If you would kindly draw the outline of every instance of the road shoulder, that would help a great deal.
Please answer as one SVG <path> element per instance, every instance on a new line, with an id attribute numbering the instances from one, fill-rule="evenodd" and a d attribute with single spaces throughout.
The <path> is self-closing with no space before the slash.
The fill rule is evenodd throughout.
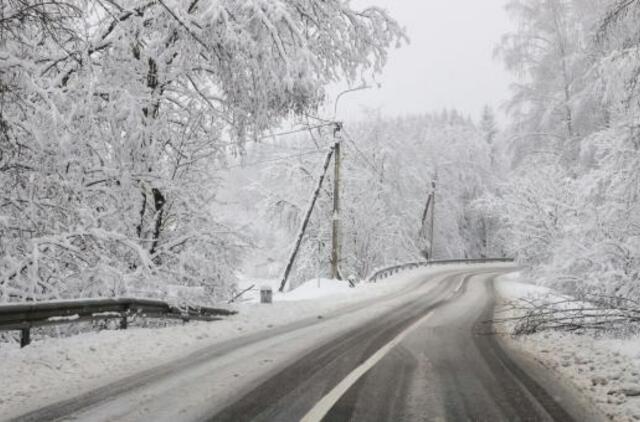
<path id="1" fill-rule="evenodd" d="M 637 344 L 637 339 L 596 338 L 592 335 L 557 332 L 547 332 L 515 337 L 510 334 L 515 322 L 503 320 L 517 316 L 510 308 L 509 304 L 516 300 L 549 293 L 548 289 L 539 288 L 535 286 L 514 286 L 513 283 L 521 283 L 515 275 L 496 280 L 497 301 L 495 319 L 501 321 L 496 327 L 496 331 L 500 332 L 499 339 L 501 346 L 540 383 L 548 387 L 549 392 L 571 407 L 566 409 L 579 420 L 600 420 L 633 421 L 640 420 L 640 397 L 630 397 L 623 393 L 625 389 L 640 391 L 640 357 L 636 348 L 635 356 L 623 353 L 620 349 L 630 349 L 633 344 Z"/>
<path id="2" fill-rule="evenodd" d="M 326 323 L 336 316 L 361 309 L 382 298 L 400 297 L 426 276 L 435 276 L 457 270 L 454 266 L 440 269 L 413 271 L 397 275 L 377 285 L 363 286 L 359 294 L 346 297 L 329 297 L 316 301 L 283 302 L 272 305 L 253 305 L 231 319 L 210 324 L 200 323 L 156 329 L 133 329 L 125 331 L 105 331 L 98 333 L 88 333 L 72 337 L 42 340 L 24 349 L 0 350 L 0 370 L 4 382 L 0 386 L 0 419 L 7 419 L 49 406 L 53 406 L 95 393 L 99 396 L 118 394 L 143 382 L 153 382 L 157 374 L 179 371 L 183 362 L 190 362 L 202 355 L 204 360 L 218 349 L 232 348 L 247 343 L 255 342 L 300 328 Z M 37 383 L 28 381 L 31 379 L 42 380 Z"/>

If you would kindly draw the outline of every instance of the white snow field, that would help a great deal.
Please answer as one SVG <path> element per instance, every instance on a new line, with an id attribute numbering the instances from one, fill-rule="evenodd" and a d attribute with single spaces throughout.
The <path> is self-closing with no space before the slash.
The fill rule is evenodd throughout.
<path id="1" fill-rule="evenodd" d="M 361 283 L 355 288 L 346 287 L 346 283 L 327 280 L 313 280 L 303 284 L 300 288 L 284 294 L 274 294 L 274 304 L 242 303 L 233 306 L 240 312 L 235 316 L 211 323 L 199 322 L 154 329 L 132 327 L 125 331 L 113 330 L 85 333 L 69 337 L 37 340 L 22 350 L 15 344 L 0 344 L 0 372 L 2 379 L 0 386 L 0 419 L 14 417 L 43 406 L 70 398 L 136 373 L 179 359 L 197 350 L 246 335 L 272 329 L 306 318 L 317 318 L 340 309 L 386 295 L 410 286 L 427 276 L 471 267 L 447 265 L 401 273 L 376 283 Z M 359 318 L 373 318 L 387 307 L 377 306 L 363 310 Z M 250 372 L 252 360 L 272 359 L 264 356 L 248 357 L 247 365 Z M 329 324 L 340 328 L 350 323 L 350 320 Z M 350 315 L 348 319 L 357 319 Z"/>
<path id="2" fill-rule="evenodd" d="M 610 418 L 615 421 L 640 421 L 640 337 L 634 336 L 619 338 L 604 334 L 598 337 L 588 334 L 580 334 L 561 332 L 543 332 L 527 336 L 507 337 L 510 344 L 523 352 L 531 355 L 538 361 L 570 382 Z M 496 288 L 503 301 L 544 297 L 555 293 L 547 288 L 521 282 L 518 273 L 512 273 L 497 280 Z M 516 316 L 510 310 L 510 314 L 499 314 L 496 318 Z M 504 329 L 509 330 L 513 327 L 513 323 L 506 323 Z"/>

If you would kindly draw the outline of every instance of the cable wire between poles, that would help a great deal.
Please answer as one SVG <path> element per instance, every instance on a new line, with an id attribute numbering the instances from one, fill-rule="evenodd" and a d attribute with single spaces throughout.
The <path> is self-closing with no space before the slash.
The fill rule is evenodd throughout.
<path id="1" fill-rule="evenodd" d="M 324 151 L 313 150 L 307 151 L 302 153 L 290 155 L 282 157 L 272 159 L 253 162 L 248 163 L 244 164 L 238 164 L 224 167 L 217 170 L 226 170 L 236 168 L 245 168 L 258 166 L 264 164 L 282 161 L 285 161 L 292 158 L 297 158 L 305 156 L 313 155 L 317 155 L 324 154 Z"/>

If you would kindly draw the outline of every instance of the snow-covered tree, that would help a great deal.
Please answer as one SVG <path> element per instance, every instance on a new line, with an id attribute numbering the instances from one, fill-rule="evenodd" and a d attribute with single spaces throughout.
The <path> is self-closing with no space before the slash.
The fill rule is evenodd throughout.
<path id="1" fill-rule="evenodd" d="M 341 208 L 341 257 L 340 266 L 343 276 L 366 277 L 375 267 L 424 259 L 423 250 L 430 250 L 430 213 L 424 228 L 422 220 L 427 198 L 432 191 L 432 182 L 437 181 L 434 245 L 434 254 L 436 258 L 492 255 L 487 237 L 491 230 L 486 217 L 473 203 L 491 184 L 490 150 L 483 133 L 458 112 L 449 111 L 437 116 L 431 115 L 388 118 L 375 115 L 363 122 L 345 124 L 342 135 Z M 258 208 L 270 211 L 257 224 L 279 229 L 283 234 L 278 247 L 271 247 L 271 256 L 283 261 L 287 258 L 279 252 L 288 251 L 308 204 L 308 199 L 316 184 L 322 158 L 321 153 L 277 162 L 257 174 L 253 192 L 262 199 Z M 296 262 L 292 279 L 293 285 L 316 276 L 328 276 L 330 265 L 333 178 L 331 170 L 318 200 Z M 307 136 L 282 142 L 290 148 L 297 148 L 302 151 L 315 149 L 313 140 Z M 322 153 L 333 144 L 332 127 L 315 136 Z"/>
<path id="2" fill-rule="evenodd" d="M 498 131 L 497 123 L 493 109 L 488 105 L 483 108 L 479 127 L 483 131 L 486 142 L 491 145 L 495 142 Z"/>
<path id="3" fill-rule="evenodd" d="M 532 277 L 547 281 L 573 292 L 599 293 L 638 298 L 638 259 L 640 255 L 638 195 L 640 149 L 638 128 L 638 70 L 640 66 L 637 19 L 640 13 L 640 3 L 636 0 L 595 2 L 587 0 L 543 1 L 515 1 L 521 8 L 519 29 L 507 37 L 502 47 L 509 67 L 524 70 L 514 101 L 528 104 L 524 109 L 530 118 L 536 110 L 551 110 L 555 118 L 564 114 L 564 118 L 550 126 L 540 125 L 544 120 L 537 117 L 522 125 L 521 115 L 514 115 L 516 123 L 512 129 L 512 139 L 526 139 L 530 146 L 526 149 L 516 140 L 515 169 L 501 188 L 484 202 L 501 222 L 502 236 L 510 252 L 529 268 Z M 561 8 L 542 7 L 559 3 Z"/>
<path id="4" fill-rule="evenodd" d="M 233 270 L 245 241 L 215 216 L 218 173 L 230 155 L 243 151 L 245 143 L 294 114 L 302 115 L 315 110 L 322 101 L 326 84 L 341 79 L 355 81 L 383 67 L 388 49 L 403 40 L 401 28 L 378 7 L 354 11 L 346 1 L 295 0 L 263 1 L 174 0 L 97 2 L 86 0 L 54 1 L 12 0 L 2 3 L 0 19 L 0 243 L 0 301 L 125 294 L 163 295 L 168 285 L 204 286 L 210 301 L 225 295 L 233 280 Z"/>

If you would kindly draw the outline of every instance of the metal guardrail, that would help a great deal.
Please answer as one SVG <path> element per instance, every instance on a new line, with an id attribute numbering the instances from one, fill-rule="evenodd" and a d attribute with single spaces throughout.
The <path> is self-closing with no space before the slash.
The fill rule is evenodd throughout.
<path id="1" fill-rule="evenodd" d="M 470 264 L 493 263 L 510 263 L 515 261 L 510 258 L 482 258 L 480 259 L 461 259 L 439 260 L 434 260 L 399 264 L 376 270 L 369 276 L 366 279 L 367 282 L 374 282 L 381 280 L 399 272 L 434 265 L 459 264 L 463 263 Z"/>
<path id="2" fill-rule="evenodd" d="M 183 308 L 171 305 L 163 301 L 155 300 L 124 298 L 107 298 L 103 299 L 95 299 L 43 302 L 23 303 L 0 305 L 0 331 L 21 330 L 21 348 L 30 343 L 30 329 L 34 327 L 73 323 L 82 321 L 112 319 L 120 319 L 120 329 L 126 329 L 130 318 L 136 316 L 146 318 L 162 318 L 181 319 L 185 321 L 194 320 L 213 321 L 222 316 L 228 316 L 237 313 L 231 310 L 205 307 L 187 307 Z"/>

